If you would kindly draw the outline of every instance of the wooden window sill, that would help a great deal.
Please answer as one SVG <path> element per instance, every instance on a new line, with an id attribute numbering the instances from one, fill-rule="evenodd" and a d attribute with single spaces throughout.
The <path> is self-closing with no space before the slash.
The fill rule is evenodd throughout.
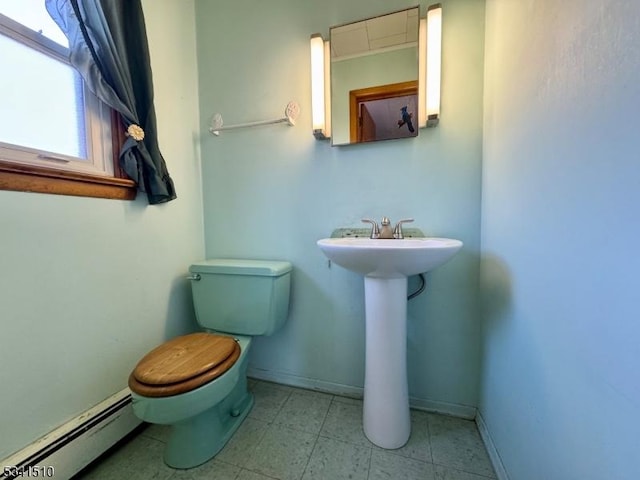
<path id="1" fill-rule="evenodd" d="M 136 183 L 129 179 L 79 173 L 36 166 L 23 165 L 0 160 L 0 190 L 7 190 L 100 198 L 127 200 L 135 199 L 137 191 Z"/>

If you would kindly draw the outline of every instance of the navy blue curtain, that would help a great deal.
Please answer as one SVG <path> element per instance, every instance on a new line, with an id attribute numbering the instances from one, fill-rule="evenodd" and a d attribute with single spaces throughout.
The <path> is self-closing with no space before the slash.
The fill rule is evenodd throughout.
<path id="1" fill-rule="evenodd" d="M 46 9 L 68 38 L 70 47 L 70 62 L 80 73 L 91 91 L 100 99 L 120 114 L 127 131 L 127 136 L 119 155 L 119 163 L 127 175 L 138 184 L 138 188 L 147 194 L 150 205 L 163 203 L 176 198 L 175 189 L 158 146 L 155 109 L 153 102 L 153 85 L 145 23 L 140 0 L 45 0 Z"/>

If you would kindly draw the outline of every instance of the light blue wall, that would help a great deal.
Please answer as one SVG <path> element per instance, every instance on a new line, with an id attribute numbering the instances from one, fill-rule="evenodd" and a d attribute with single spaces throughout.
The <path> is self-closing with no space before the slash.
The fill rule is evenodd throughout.
<path id="1" fill-rule="evenodd" d="M 296 127 L 272 126 L 227 132 L 202 139 L 203 184 L 206 256 L 288 259 L 294 264 L 291 312 L 285 328 L 272 337 L 256 339 L 251 359 L 252 372 L 263 377 L 341 391 L 357 392 L 363 385 L 364 343 L 363 278 L 334 265 L 330 270 L 315 241 L 329 235 L 335 227 L 359 225 L 362 217 L 416 218 L 415 225 L 431 235 L 462 239 L 466 247 L 454 260 L 428 276 L 428 291 L 409 303 L 409 389 L 415 405 L 473 414 L 477 399 L 479 364 L 478 268 L 479 264 L 484 3 L 476 0 L 445 1 L 442 119 L 439 128 L 421 131 L 417 139 L 337 148 L 313 139 L 310 108 L 309 37 L 314 31 L 327 35 L 331 26 L 415 5 L 405 1 L 345 1 L 306 2 L 283 0 L 266 2 L 196 0 L 201 131 L 206 132 L 212 115 L 219 111 L 228 124 L 280 117 L 288 101 L 297 100 L 303 109 Z"/>
<path id="2" fill-rule="evenodd" d="M 148 207 L 144 198 L 132 202 L 0 191 L 0 386 L 0 460 L 125 387 L 129 373 L 144 353 L 165 339 L 194 327 L 190 288 L 184 278 L 190 262 L 204 257 L 197 93 L 193 2 L 162 0 L 144 0 L 153 69 L 160 146 L 176 185 L 179 199 L 165 205 Z"/>
<path id="3" fill-rule="evenodd" d="M 480 410 L 511 480 L 600 480 L 605 479 L 630 480 L 639 479 L 638 445 L 640 394 L 640 318 L 638 289 L 640 221 L 640 174 L 638 122 L 640 107 L 640 4 L 635 0 L 604 1 L 585 8 L 584 2 L 488 0 L 487 4 L 482 235 L 482 290 L 486 299 L 484 346 Z"/>

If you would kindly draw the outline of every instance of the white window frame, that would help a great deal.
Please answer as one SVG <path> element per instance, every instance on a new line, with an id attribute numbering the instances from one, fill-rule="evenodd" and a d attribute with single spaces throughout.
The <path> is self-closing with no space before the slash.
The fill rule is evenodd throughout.
<path id="1" fill-rule="evenodd" d="M 63 154 L 36 149 L 26 145 L 16 145 L 0 142 L 0 160 L 22 165 L 27 165 L 77 173 L 113 177 L 114 171 L 111 123 L 111 110 L 86 88 L 83 83 L 83 93 L 85 112 L 85 124 L 87 152 L 87 160 Z M 0 33 L 20 43 L 73 68 L 68 60 L 69 50 L 59 44 L 4 15 L 0 14 Z"/>

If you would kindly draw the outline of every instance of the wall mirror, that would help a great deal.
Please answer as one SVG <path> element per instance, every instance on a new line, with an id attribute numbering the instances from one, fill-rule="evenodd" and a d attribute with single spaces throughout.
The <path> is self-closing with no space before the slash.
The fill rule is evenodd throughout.
<path id="1" fill-rule="evenodd" d="M 332 145 L 343 145 L 418 136 L 418 68 L 419 6 L 335 27 L 330 28 L 330 60 Z"/>

